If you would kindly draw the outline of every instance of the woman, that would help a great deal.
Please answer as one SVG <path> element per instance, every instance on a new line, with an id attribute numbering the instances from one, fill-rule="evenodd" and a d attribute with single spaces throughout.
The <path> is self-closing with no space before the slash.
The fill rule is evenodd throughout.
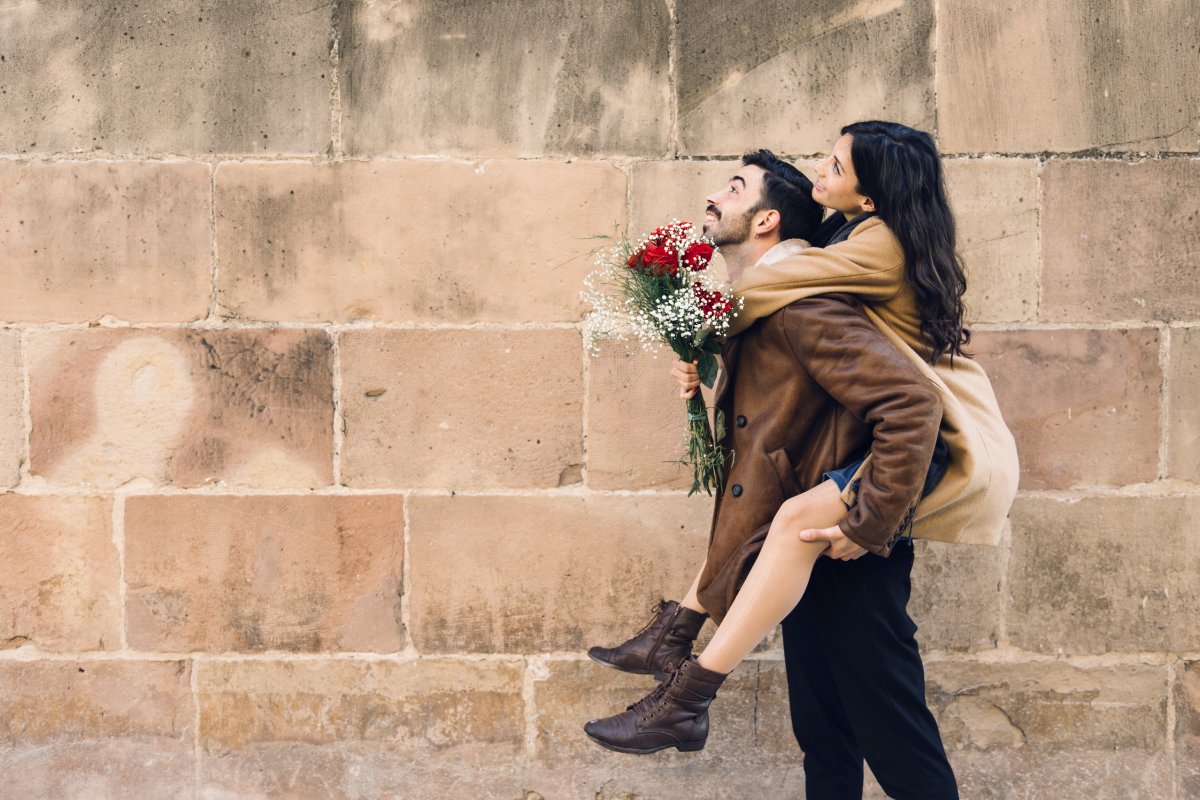
<path id="1" fill-rule="evenodd" d="M 970 337 L 963 325 L 962 295 L 965 285 L 936 150 L 929 135 L 892 123 L 868 122 L 847 126 L 830 156 L 819 164 L 812 198 L 836 212 L 823 227 L 828 246 L 803 250 L 750 269 L 734 289 L 747 301 L 731 335 L 801 298 L 848 291 L 867 301 L 866 314 L 936 385 L 943 401 L 942 437 L 950 462 L 945 479 L 938 481 L 946 456 L 934 457 L 915 516 L 922 537 L 946 540 L 995 541 L 1016 488 L 1016 452 L 983 372 L 961 350 Z M 828 547 L 835 558 L 853 559 L 869 550 L 884 557 L 912 524 L 912 516 L 884 541 L 857 528 L 855 498 L 859 481 L 872 480 L 870 455 L 825 476 L 829 479 L 782 504 L 764 537 L 747 532 L 712 542 L 707 561 L 681 604 L 663 604 L 644 631 L 617 648 L 594 648 L 588 655 L 602 663 L 632 672 L 668 672 L 667 678 L 654 692 L 622 714 L 588 723 L 588 735 L 609 748 L 641 753 L 669 747 L 700 749 L 707 734 L 706 709 L 722 679 L 800 600 L 817 557 Z M 708 613 L 721 623 L 712 641 L 698 659 L 690 659 L 691 644 Z M 673 372 L 685 396 L 695 391 L 699 383 L 691 365 L 677 364 Z"/>

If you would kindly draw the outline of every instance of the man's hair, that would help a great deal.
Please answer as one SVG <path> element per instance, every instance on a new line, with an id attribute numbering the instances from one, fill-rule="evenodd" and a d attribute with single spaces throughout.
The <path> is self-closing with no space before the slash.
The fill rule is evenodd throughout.
<path id="1" fill-rule="evenodd" d="M 774 209 L 780 214 L 780 235 L 782 239 L 798 239 L 811 240 L 823 217 L 824 208 L 812 198 L 813 183 L 792 165 L 780 159 L 770 150 L 760 149 L 743 154 L 742 165 L 761 167 L 765 172 L 761 199 L 752 212 Z"/>

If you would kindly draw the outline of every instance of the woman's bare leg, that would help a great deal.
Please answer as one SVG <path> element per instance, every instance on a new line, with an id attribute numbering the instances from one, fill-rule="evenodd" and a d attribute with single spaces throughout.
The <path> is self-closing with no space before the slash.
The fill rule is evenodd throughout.
<path id="1" fill-rule="evenodd" d="M 706 560 L 700 567 L 688 591 L 680 602 L 681 605 L 695 612 L 707 614 L 697 596 L 700 579 L 706 564 Z"/>
<path id="2" fill-rule="evenodd" d="M 846 509 L 840 497 L 840 491 L 832 481 L 825 481 L 814 489 L 792 498 L 783 504 L 774 518 L 763 546 L 750 572 L 708 646 L 698 658 L 700 665 L 707 669 L 723 673 L 731 672 L 796 605 L 804 594 L 815 561 L 829 544 L 825 541 L 805 542 L 798 537 L 803 530 L 833 527 L 846 515 Z"/>

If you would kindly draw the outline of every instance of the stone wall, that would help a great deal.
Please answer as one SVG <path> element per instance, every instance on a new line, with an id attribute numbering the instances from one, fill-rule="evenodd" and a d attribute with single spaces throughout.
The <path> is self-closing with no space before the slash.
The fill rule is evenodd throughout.
<path id="1" fill-rule="evenodd" d="M 801 797 L 801 760 L 790 734 L 780 653 L 773 642 L 739 669 L 717 703 L 707 750 L 639 759 L 605 752 L 582 739 L 581 722 L 634 700 L 649 684 L 590 664 L 583 650 L 635 630 L 659 593 L 679 596 L 703 553 L 708 510 L 673 464 L 683 419 L 661 361 L 615 346 L 591 360 L 581 347 L 579 287 L 598 235 L 642 230 L 671 216 L 695 217 L 745 148 L 767 146 L 802 161 L 827 150 L 844 122 L 887 117 L 935 131 L 944 153 L 970 279 L 975 352 L 991 372 L 1023 456 L 1022 489 L 1002 548 L 920 545 L 912 606 L 928 665 L 928 693 L 967 798 L 1200 798 L 1200 14 L 1192 0 L 1063 3 L 911 0 L 710 0 L 113 2 L 21 0 L 0 7 L 0 247 L 6 272 L 0 308 L 0 795 L 16 798 L 665 798 Z"/>

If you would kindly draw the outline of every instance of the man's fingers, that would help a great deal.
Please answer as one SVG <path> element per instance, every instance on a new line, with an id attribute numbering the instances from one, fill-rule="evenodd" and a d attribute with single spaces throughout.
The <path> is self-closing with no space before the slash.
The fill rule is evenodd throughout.
<path id="1" fill-rule="evenodd" d="M 800 533 L 801 540 L 809 542 L 818 541 L 831 541 L 837 534 L 836 529 L 811 529 L 805 530 Z"/>

